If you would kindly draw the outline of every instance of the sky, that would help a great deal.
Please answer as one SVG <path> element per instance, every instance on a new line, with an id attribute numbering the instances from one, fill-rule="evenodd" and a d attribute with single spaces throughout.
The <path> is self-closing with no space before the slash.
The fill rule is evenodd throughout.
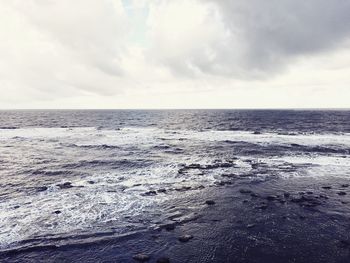
<path id="1" fill-rule="evenodd" d="M 181 0 L 0 0 L 0 109 L 144 109 L 184 108 L 350 108 L 350 1 L 342 0 Z"/>

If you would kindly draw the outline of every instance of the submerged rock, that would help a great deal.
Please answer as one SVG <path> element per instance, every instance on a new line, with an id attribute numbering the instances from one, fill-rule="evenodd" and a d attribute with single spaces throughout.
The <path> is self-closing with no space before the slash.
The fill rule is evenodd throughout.
<path id="1" fill-rule="evenodd" d="M 188 242 L 191 238 L 192 240 L 193 236 L 188 234 L 186 234 L 181 236 L 177 239 L 181 242 Z"/>
<path id="2" fill-rule="evenodd" d="M 302 206 L 311 207 L 313 207 L 321 204 L 321 202 L 315 198 L 317 198 L 318 197 L 308 196 L 307 197 L 303 195 L 304 196 L 299 197 L 295 197 L 291 199 L 291 202 L 297 203 Z"/>
<path id="3" fill-rule="evenodd" d="M 36 188 L 38 192 L 46 191 L 48 188 L 49 187 L 43 186 L 39 187 Z"/>
<path id="4" fill-rule="evenodd" d="M 232 174 L 223 174 L 220 176 L 225 177 L 231 178 L 236 177 L 238 176 L 235 174 L 234 174 L 230 173 Z"/>
<path id="5" fill-rule="evenodd" d="M 181 186 L 183 187 L 178 187 L 174 189 L 177 191 L 181 191 L 179 192 L 183 191 L 187 191 L 192 189 L 192 187 L 190 186 Z"/>
<path id="6" fill-rule="evenodd" d="M 263 203 L 264 204 L 262 204 L 256 208 L 263 210 L 264 210 L 268 208 L 268 205 Z"/>
<path id="7" fill-rule="evenodd" d="M 145 254 L 136 254 L 138 255 L 134 255 L 133 258 L 135 260 L 141 262 L 145 262 L 150 260 L 150 256 Z"/>
<path id="8" fill-rule="evenodd" d="M 71 182 L 66 182 L 62 184 L 58 184 L 57 186 L 62 189 L 66 189 L 74 187 L 73 186 Z"/>
<path id="9" fill-rule="evenodd" d="M 266 197 L 267 200 L 272 201 L 277 199 L 277 196 L 273 195 L 270 195 Z"/>
<path id="10" fill-rule="evenodd" d="M 220 182 L 216 182 L 216 185 L 221 186 L 230 185 L 233 183 L 229 181 L 218 181 Z"/>
<path id="11" fill-rule="evenodd" d="M 290 197 L 290 193 L 286 192 L 283 194 L 285 198 L 289 198 Z"/>
<path id="12" fill-rule="evenodd" d="M 259 194 L 257 194 L 253 192 L 249 195 L 251 195 L 251 197 L 259 197 Z"/>
<path id="13" fill-rule="evenodd" d="M 214 205 L 215 203 L 215 201 L 211 200 L 207 200 L 205 203 L 208 205 Z"/>
<path id="14" fill-rule="evenodd" d="M 161 257 L 163 258 L 159 258 L 156 262 L 157 263 L 170 263 L 170 259 L 166 257 Z"/>
<path id="15" fill-rule="evenodd" d="M 148 191 L 143 194 L 146 196 L 152 196 L 157 195 L 157 192 L 153 190 L 149 191 Z"/>
<path id="16" fill-rule="evenodd" d="M 171 223 L 167 224 L 162 225 L 161 229 L 162 228 L 166 230 L 166 231 L 170 231 L 175 229 L 176 225 L 174 223 Z"/>
<path id="17" fill-rule="evenodd" d="M 247 194 L 253 192 L 251 190 L 247 189 L 240 189 L 239 192 L 243 194 Z"/>
<path id="18" fill-rule="evenodd" d="M 61 211 L 59 210 L 54 211 L 55 214 L 61 214 Z"/>

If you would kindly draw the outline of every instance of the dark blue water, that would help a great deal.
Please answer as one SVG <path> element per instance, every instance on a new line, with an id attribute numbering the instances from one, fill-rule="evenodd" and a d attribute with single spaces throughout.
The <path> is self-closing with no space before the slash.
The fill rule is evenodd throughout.
<path id="1" fill-rule="evenodd" d="M 150 110 L 145 111 L 141 110 L 33 110 L 31 111 L 25 110 L 23 111 L 0 111 L 0 122 L 2 127 L 95 127 L 111 129 L 126 127 L 154 127 L 166 129 L 180 129 L 201 130 L 205 129 L 214 130 L 268 131 L 269 132 L 281 131 L 288 132 L 313 132 L 317 133 L 332 132 L 350 132 L 350 117 L 349 111 L 343 110 L 324 111 L 310 110 Z"/>
<path id="2" fill-rule="evenodd" d="M 0 111 L 0 260 L 7 262 L 133 262 L 132 255 L 143 252 L 151 256 L 150 263 L 166 255 L 173 262 L 348 262 L 350 245 L 348 233 L 350 214 L 348 192 L 350 180 L 350 111 L 245 110 L 170 110 L 158 111 L 122 110 Z M 195 237 L 185 244 L 176 239 L 183 234 L 190 234 Z M 204 202 L 209 199 L 215 200 L 215 205 L 209 206 Z M 170 223 L 175 229 L 165 229 Z"/>

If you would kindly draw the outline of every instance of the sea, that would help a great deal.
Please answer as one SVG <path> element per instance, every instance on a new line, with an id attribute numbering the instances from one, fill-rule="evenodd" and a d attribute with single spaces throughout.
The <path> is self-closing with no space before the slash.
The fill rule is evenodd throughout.
<path id="1" fill-rule="evenodd" d="M 350 182 L 350 111 L 346 110 L 1 110 L 0 115 L 0 262 L 135 262 L 135 255 L 141 253 L 148 255 L 150 263 L 167 256 L 170 262 L 349 262 L 350 241 L 349 236 L 350 218 L 348 186 Z M 190 233 L 192 238 L 187 242 L 180 242 L 177 237 Z"/>

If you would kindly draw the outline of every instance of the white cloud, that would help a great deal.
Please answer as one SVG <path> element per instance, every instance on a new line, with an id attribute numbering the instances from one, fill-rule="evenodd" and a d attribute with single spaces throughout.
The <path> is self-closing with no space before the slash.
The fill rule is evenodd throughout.
<path id="1" fill-rule="evenodd" d="M 191 0 L 138 0 L 25 0 L 0 0 L 0 90 L 2 94 L 0 108 L 120 108 L 146 108 L 173 107 L 188 108 L 277 107 L 350 107 L 349 102 L 345 99 L 350 93 L 348 87 L 350 83 L 350 47 L 349 43 L 350 29 L 350 2 L 342 0 L 329 1 L 323 0 L 298 1 L 292 0 L 274 1 L 244 0 L 233 1 Z"/>

